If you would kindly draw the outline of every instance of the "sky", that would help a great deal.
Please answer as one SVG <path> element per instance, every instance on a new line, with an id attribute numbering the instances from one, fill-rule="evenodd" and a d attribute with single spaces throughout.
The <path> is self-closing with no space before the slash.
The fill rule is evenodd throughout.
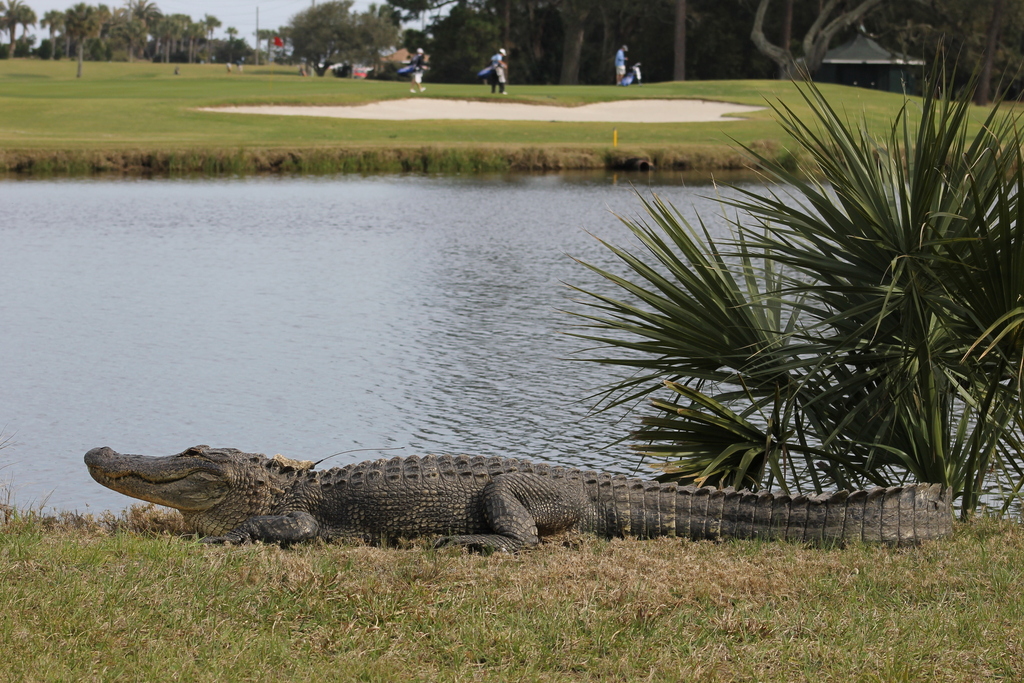
<path id="1" fill-rule="evenodd" d="M 250 45 L 254 44 L 257 6 L 259 10 L 259 25 L 261 29 L 273 29 L 287 24 L 293 15 L 310 6 L 312 0 L 156 0 L 156 4 L 164 14 L 187 14 L 197 21 L 207 14 L 215 15 L 223 25 L 214 33 L 215 37 L 226 37 L 224 30 L 229 26 L 238 29 L 240 38 L 244 38 Z M 49 10 L 65 10 L 81 0 L 23 0 L 40 18 Z M 94 5 L 102 2 L 112 8 L 124 5 L 124 0 L 85 0 Z M 359 12 L 365 11 L 373 0 L 354 0 L 353 10 Z M 28 33 L 37 35 L 37 42 L 48 35 L 48 31 L 37 26 Z M 383 4 L 383 0 L 376 0 L 376 4 Z"/>

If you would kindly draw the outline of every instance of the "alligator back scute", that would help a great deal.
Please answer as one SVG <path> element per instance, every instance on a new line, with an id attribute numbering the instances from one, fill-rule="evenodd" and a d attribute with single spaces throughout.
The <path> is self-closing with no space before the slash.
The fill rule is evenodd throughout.
<path id="1" fill-rule="evenodd" d="M 680 538 L 690 538 L 689 528 L 690 526 L 693 486 L 681 486 L 669 483 L 670 484 L 662 484 L 661 493 L 663 508 L 662 516 L 664 533 Z"/>
<path id="2" fill-rule="evenodd" d="M 823 534 L 827 519 L 828 508 L 827 505 L 828 494 L 820 494 L 807 497 L 807 513 L 803 538 L 804 542 L 819 543 L 823 540 Z"/>
<path id="3" fill-rule="evenodd" d="M 772 514 L 774 497 L 772 493 L 765 491 L 761 491 L 751 497 L 753 503 L 753 507 L 751 519 L 751 538 L 763 539 L 767 539 L 771 538 Z"/>
<path id="4" fill-rule="evenodd" d="M 881 542 L 890 542 L 897 541 L 899 537 L 899 516 L 900 501 L 903 491 L 902 487 L 890 487 L 885 489 L 885 493 L 883 497 L 880 529 L 879 533 Z"/>
<path id="5" fill-rule="evenodd" d="M 710 539 L 717 539 L 721 537 L 721 532 L 726 492 L 721 489 L 712 489 L 709 493 L 706 517 L 705 538 Z"/>
<path id="6" fill-rule="evenodd" d="M 675 537 L 679 535 L 677 527 L 677 512 L 681 501 L 685 496 L 681 492 L 681 488 L 673 484 L 657 483 L 659 484 L 655 491 L 658 498 L 659 514 L 659 530 L 661 535 Z M 690 505 L 687 500 L 686 506 Z"/>
<path id="7" fill-rule="evenodd" d="M 616 508 L 614 501 L 612 475 L 608 473 L 592 473 L 594 476 L 586 482 L 589 496 L 598 510 L 598 523 L 595 532 L 602 536 L 607 537 L 616 535 L 618 529 Z"/>
<path id="8" fill-rule="evenodd" d="M 662 534 L 662 512 L 660 502 L 660 494 L 661 484 L 653 481 L 643 481 L 641 487 L 641 513 L 644 519 L 643 538 L 653 538 Z"/>
<path id="9" fill-rule="evenodd" d="M 385 461 L 383 464 L 384 477 L 387 482 L 392 485 L 398 485 L 402 482 L 404 475 L 404 466 L 401 458 L 396 457 Z"/>
<path id="10" fill-rule="evenodd" d="M 792 498 L 787 494 L 773 494 L 771 516 L 769 534 L 770 539 L 777 540 L 786 538 L 791 510 L 791 504 Z"/>
<path id="11" fill-rule="evenodd" d="M 934 539 L 952 533 L 951 491 L 940 484 L 932 484 L 928 487 L 920 489 L 919 498 L 916 504 L 918 510 L 924 510 L 927 514 L 919 514 L 915 519 L 915 530 L 919 524 L 922 528 L 922 539 Z M 923 516 L 923 523 L 918 521 Z"/>
<path id="12" fill-rule="evenodd" d="M 808 502 L 807 496 L 803 495 L 797 495 L 790 500 L 790 512 L 785 535 L 785 540 L 799 542 L 803 540 L 807 522 Z"/>
<path id="13" fill-rule="evenodd" d="M 883 505 L 886 489 L 882 488 L 873 488 L 868 491 L 865 499 L 863 527 L 861 539 L 866 542 L 880 542 L 883 540 L 881 535 L 882 523 L 882 513 Z"/>
<path id="14" fill-rule="evenodd" d="M 706 527 L 707 529 L 707 513 L 710 495 L 710 490 L 704 487 L 695 487 L 690 497 L 691 511 L 691 515 L 688 521 L 689 525 L 687 536 L 694 540 L 698 540 L 707 538 Z"/>
<path id="15" fill-rule="evenodd" d="M 689 492 L 689 508 L 691 512 L 689 519 L 682 522 L 685 524 L 685 534 L 683 537 L 695 540 L 705 538 L 704 533 L 709 491 L 705 488 L 692 485 L 685 487 Z"/>
<path id="16" fill-rule="evenodd" d="M 739 503 L 739 515 L 740 523 L 738 528 L 741 538 L 752 538 L 754 535 L 754 516 L 757 499 L 757 494 L 750 491 L 743 491 Z"/>
<path id="17" fill-rule="evenodd" d="M 898 511 L 898 526 L 895 540 L 899 544 L 908 544 L 914 542 L 915 538 L 915 503 L 917 495 L 917 485 L 903 488 L 898 499 L 899 506 Z"/>
<path id="18" fill-rule="evenodd" d="M 919 484 L 914 487 L 913 498 L 911 502 L 913 513 L 913 540 L 927 540 L 936 537 L 937 517 L 932 511 L 932 500 L 939 496 L 933 496 L 933 484 Z"/>
<path id="19" fill-rule="evenodd" d="M 863 541 L 865 521 L 865 503 L 868 496 L 868 492 L 864 490 L 859 490 L 851 493 L 846 497 L 845 504 L 846 511 L 842 535 L 842 540 L 847 541 Z"/>
<path id="20" fill-rule="evenodd" d="M 636 479 L 628 479 L 626 483 L 626 491 L 630 522 L 630 535 L 640 538 L 648 538 L 647 521 L 647 515 L 644 506 L 646 499 L 644 481 Z"/>
<path id="21" fill-rule="evenodd" d="M 952 490 L 949 488 L 944 488 L 939 503 L 941 510 L 946 512 L 940 513 L 940 518 L 941 524 L 939 533 L 942 537 L 953 533 L 953 518 L 951 513 L 952 499 Z"/>
<path id="22" fill-rule="evenodd" d="M 728 487 L 723 490 L 723 494 L 721 522 L 719 530 L 719 536 L 725 538 L 742 538 L 741 531 L 742 523 L 740 519 L 739 505 L 742 496 L 742 492 L 736 491 L 734 487 Z"/>
<path id="23" fill-rule="evenodd" d="M 827 508 L 827 515 L 825 525 L 822 534 L 822 540 L 826 543 L 842 542 L 847 515 L 847 502 L 850 492 L 841 490 L 827 496 L 826 504 Z"/>

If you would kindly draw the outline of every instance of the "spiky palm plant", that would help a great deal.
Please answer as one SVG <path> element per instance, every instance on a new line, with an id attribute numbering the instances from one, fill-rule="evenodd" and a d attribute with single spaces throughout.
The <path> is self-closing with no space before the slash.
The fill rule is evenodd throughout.
<path id="1" fill-rule="evenodd" d="M 613 384 L 605 399 L 607 406 L 647 396 L 655 411 L 634 435 L 638 451 L 655 458 L 666 477 L 724 484 L 821 490 L 825 486 L 895 485 L 909 480 L 942 483 L 959 495 L 964 513 L 974 510 L 988 487 L 998 484 L 1014 495 L 1024 480 L 1020 434 L 1024 421 L 1020 393 L 1024 346 L 1024 168 L 1014 116 L 993 108 L 980 128 L 972 125 L 969 98 L 957 102 L 936 93 L 934 78 L 923 100 L 908 100 L 890 129 L 880 137 L 840 116 L 811 83 L 801 87 L 813 117 L 807 122 L 781 104 L 776 117 L 813 163 L 800 174 L 761 156 L 757 159 L 770 188 L 764 193 L 743 190 L 725 205 L 736 212 L 733 238 L 717 241 L 656 197 L 644 205 L 651 223 L 624 221 L 645 249 L 640 255 L 608 244 L 625 266 L 628 276 L 587 265 L 615 286 L 616 294 L 581 290 L 591 309 L 579 312 L 590 329 L 577 336 L 626 352 L 592 359 L 633 369 L 633 376 Z"/>

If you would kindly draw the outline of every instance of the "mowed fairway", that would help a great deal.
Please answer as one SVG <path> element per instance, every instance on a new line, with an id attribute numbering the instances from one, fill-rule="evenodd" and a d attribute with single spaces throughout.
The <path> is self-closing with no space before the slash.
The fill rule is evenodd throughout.
<path id="1" fill-rule="evenodd" d="M 617 129 L 620 145 L 646 148 L 727 147 L 764 141 L 786 144 L 770 110 L 755 112 L 735 121 L 703 123 L 597 123 L 490 121 L 433 121 L 391 122 L 199 112 L 196 108 L 232 104 L 352 104 L 411 96 L 406 82 L 361 81 L 324 77 L 299 77 L 293 67 L 248 67 L 243 74 L 228 74 L 222 65 L 180 65 L 181 75 L 174 76 L 174 65 L 85 62 L 83 79 L 76 79 L 74 61 L 0 60 L 0 150 L 172 150 L 264 148 L 405 147 L 420 145 L 465 146 L 555 146 L 591 149 L 611 147 L 613 129 Z M 512 75 L 509 101 L 569 106 L 616 99 L 687 98 L 727 101 L 761 106 L 780 100 L 798 112 L 806 111 L 795 85 L 784 81 L 675 82 L 620 88 L 612 86 L 519 86 Z M 835 86 L 821 86 L 832 102 L 858 119 L 863 113 L 872 124 L 888 123 L 904 101 L 899 95 Z M 487 86 L 431 83 L 428 76 L 429 97 L 494 100 Z"/>

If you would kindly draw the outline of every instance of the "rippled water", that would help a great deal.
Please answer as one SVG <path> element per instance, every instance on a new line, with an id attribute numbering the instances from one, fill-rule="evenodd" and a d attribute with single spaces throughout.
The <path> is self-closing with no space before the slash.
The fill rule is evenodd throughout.
<path id="1" fill-rule="evenodd" d="M 122 508 L 130 500 L 93 483 L 81 461 L 85 450 L 102 444 L 128 453 L 169 454 L 200 443 L 314 460 L 350 448 L 402 448 L 337 456 L 323 466 L 385 455 L 423 453 L 501 454 L 620 471 L 637 466 L 624 445 L 609 446 L 630 430 L 634 418 L 608 414 L 587 418 L 592 401 L 581 400 L 614 377 L 617 370 L 569 360 L 585 344 L 564 334 L 574 321 L 560 310 L 574 306 L 564 282 L 591 284 L 595 279 L 569 256 L 609 265 L 610 256 L 589 233 L 623 243 L 627 234 L 612 212 L 635 217 L 642 209 L 631 185 L 602 176 L 260 178 L 227 180 L 42 181 L 0 182 L 0 325 L 0 427 L 12 443 L 0 453 L 0 479 L 11 480 L 18 506 L 43 504 L 64 509 Z M 715 226 L 719 210 L 709 185 L 685 186 L 672 180 L 653 189 L 687 213 L 695 209 Z"/>

